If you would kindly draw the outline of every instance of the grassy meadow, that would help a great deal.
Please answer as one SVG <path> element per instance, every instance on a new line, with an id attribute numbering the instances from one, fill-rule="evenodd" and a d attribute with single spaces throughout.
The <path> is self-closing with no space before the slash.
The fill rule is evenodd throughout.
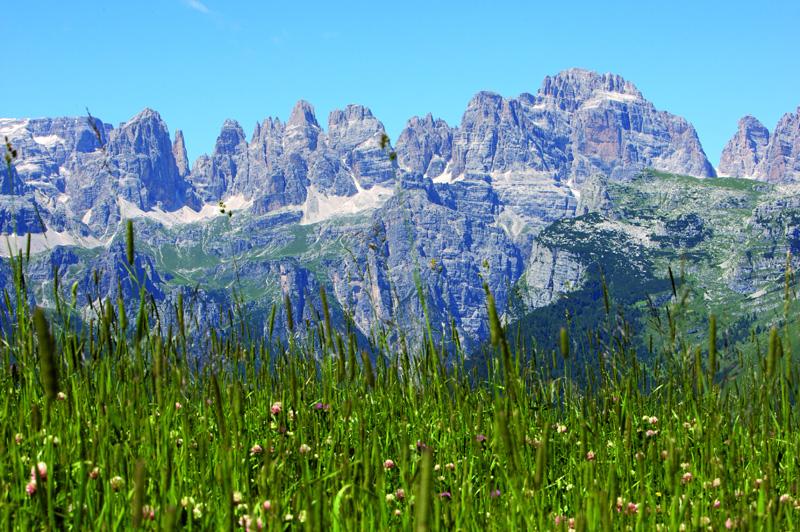
<path id="1" fill-rule="evenodd" d="M 657 352 L 635 353 L 633 334 L 608 293 L 599 303 L 607 319 L 595 332 L 562 330 L 555 351 L 541 351 L 522 341 L 525 332 L 504 330 L 487 289 L 487 305 L 492 333 L 483 368 L 470 365 L 456 343 L 449 353 L 430 336 L 389 343 L 390 331 L 375 331 L 364 349 L 351 330 L 333 331 L 323 293 L 319 323 L 311 323 L 303 336 L 289 317 L 285 340 L 242 341 L 248 335 L 208 333 L 203 342 L 203 365 L 189 351 L 182 300 L 173 307 L 175 328 L 164 329 L 145 292 L 136 316 L 108 300 L 76 327 L 76 293 L 64 301 L 54 289 L 54 312 L 29 307 L 25 282 L 25 256 L 11 258 L 16 290 L 4 293 L 0 419 L 0 525 L 5 529 L 117 529 L 374 530 L 378 529 L 521 530 L 794 530 L 800 522 L 798 400 L 800 376 L 792 357 L 798 323 L 789 313 L 793 277 L 786 274 L 787 316 L 764 337 L 752 335 L 757 357 L 736 370 L 721 371 L 735 355 L 717 350 L 716 318 L 710 317 L 707 345 L 688 344 L 679 324 L 685 300 L 678 285 L 670 302 L 657 312 L 665 327 Z M 133 235 L 129 225 L 128 259 L 133 259 Z"/>

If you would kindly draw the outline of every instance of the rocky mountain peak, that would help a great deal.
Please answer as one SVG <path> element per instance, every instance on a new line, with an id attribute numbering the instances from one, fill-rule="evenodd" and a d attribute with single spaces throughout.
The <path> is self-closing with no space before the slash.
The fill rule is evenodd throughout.
<path id="1" fill-rule="evenodd" d="M 732 137 L 723 150 L 720 160 L 719 169 L 722 174 L 734 176 L 754 176 L 759 163 L 764 157 L 770 136 L 768 129 L 755 117 L 748 115 L 739 120 L 736 134 Z"/>
<path id="2" fill-rule="evenodd" d="M 301 100 L 296 103 L 286 124 L 286 136 L 284 140 L 289 151 L 308 150 L 316 150 L 319 137 L 321 133 L 321 128 L 316 118 L 313 106 L 306 101 Z"/>
<path id="3" fill-rule="evenodd" d="M 411 118 L 402 132 L 397 142 L 398 164 L 405 170 L 432 178 L 437 177 L 442 174 L 448 162 L 452 156 L 453 131 L 443 119 L 434 119 L 433 114 L 429 113 L 421 118 L 416 116 Z"/>
<path id="4" fill-rule="evenodd" d="M 800 182 L 800 107 L 793 113 L 787 113 L 781 117 L 775 129 L 771 134 L 758 120 L 750 116 L 746 116 L 739 121 L 737 131 L 723 150 L 720 161 L 720 172 L 735 177 L 749 177 L 774 183 Z"/>
<path id="5" fill-rule="evenodd" d="M 332 111 L 329 118 L 329 126 L 327 138 L 330 149 L 334 151 L 350 170 L 356 180 L 362 187 L 367 189 L 376 184 L 385 182 L 393 179 L 394 162 L 389 159 L 388 153 L 382 145 L 381 140 L 385 134 L 385 129 L 383 125 L 372 113 L 368 108 L 360 105 L 348 105 L 345 109 Z M 347 189 L 339 185 L 335 188 L 340 192 Z"/>
<path id="6" fill-rule="evenodd" d="M 366 106 L 354 104 L 349 104 L 342 110 L 335 110 L 330 113 L 329 120 L 329 126 L 336 125 L 347 122 L 362 121 L 370 120 L 375 118 L 370 109 Z"/>
<path id="7" fill-rule="evenodd" d="M 236 121 L 231 119 L 226 119 L 223 124 L 215 145 L 215 153 L 224 154 L 233 154 L 243 143 L 246 144 L 244 131 L 240 124 Z"/>
<path id="8" fill-rule="evenodd" d="M 771 138 L 765 154 L 761 173 L 766 181 L 773 182 L 800 182 L 800 107 L 793 113 L 786 113 L 780 119 Z"/>
<path id="9" fill-rule="evenodd" d="M 146 108 L 126 122 L 120 125 L 118 129 L 114 130 L 110 136 L 110 147 L 124 150 L 123 145 L 128 144 L 136 153 L 145 153 L 150 147 L 162 148 L 165 142 L 169 143 L 169 150 L 171 154 L 171 143 L 167 126 L 161 117 L 159 113 L 149 108 Z"/>
<path id="10" fill-rule="evenodd" d="M 159 205 L 166 210 L 175 210 L 183 206 L 188 201 L 187 191 L 188 185 L 181 177 L 173 151 L 173 145 L 166 125 L 159 114 L 154 110 L 146 108 L 130 120 L 111 132 L 109 136 L 108 151 L 116 167 L 117 177 L 122 180 L 123 189 L 119 191 L 120 196 L 146 210 Z"/>
<path id="11" fill-rule="evenodd" d="M 554 76 L 546 76 L 538 93 L 541 99 L 554 101 L 557 106 L 563 110 L 573 111 L 586 102 L 594 98 L 603 98 L 626 101 L 644 100 L 642 94 L 633 83 L 627 81 L 619 75 L 608 73 L 603 74 L 583 69 L 575 68 L 560 72 Z"/>
<path id="12" fill-rule="evenodd" d="M 319 124 L 315 115 L 314 107 L 308 102 L 304 100 L 299 100 L 293 108 L 286 126 L 292 126 L 311 127 L 320 128 Z"/>
<path id="13" fill-rule="evenodd" d="M 500 94 L 489 91 L 480 91 L 469 101 L 466 112 L 468 113 L 475 110 L 482 110 L 486 113 L 499 111 L 502 108 L 504 99 Z"/>
<path id="14" fill-rule="evenodd" d="M 328 137 L 332 148 L 340 150 L 350 150 L 372 139 L 379 140 L 385 132 L 384 126 L 372 113 L 367 107 L 359 105 L 349 105 L 343 110 L 335 110 L 330 113 L 329 120 Z"/>
<path id="15" fill-rule="evenodd" d="M 160 121 L 161 117 L 159 113 L 153 109 L 148 107 L 145 107 L 131 119 L 127 122 L 133 122 L 146 120 L 153 119 Z"/>
<path id="16" fill-rule="evenodd" d="M 175 137 L 172 150 L 180 176 L 184 177 L 189 173 L 190 167 L 187 154 L 183 132 L 179 129 L 175 133 Z"/>
<path id="17" fill-rule="evenodd" d="M 267 138 L 274 139 L 280 137 L 283 133 L 285 126 L 283 122 L 276 117 L 269 117 L 258 123 L 256 123 L 250 143 L 255 145 L 262 144 L 266 141 Z"/>

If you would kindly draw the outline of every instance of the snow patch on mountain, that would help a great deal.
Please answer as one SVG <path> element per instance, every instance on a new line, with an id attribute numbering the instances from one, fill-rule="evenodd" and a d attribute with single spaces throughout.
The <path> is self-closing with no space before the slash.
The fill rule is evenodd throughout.
<path id="1" fill-rule="evenodd" d="M 2 118 L 0 121 L 0 136 L 7 136 L 11 138 L 15 137 L 22 130 L 26 128 L 29 123 L 29 119 L 22 119 L 24 120 L 9 118 Z"/>
<path id="2" fill-rule="evenodd" d="M 580 200 L 581 196 L 581 192 L 580 191 L 576 186 L 575 180 L 574 177 L 572 177 L 566 181 L 566 184 L 569 189 L 573 195 L 577 200 Z"/>
<path id="3" fill-rule="evenodd" d="M 515 239 L 521 235 L 527 226 L 526 220 L 511 209 L 512 208 L 504 207 L 497 217 L 497 225 L 503 229 L 512 239 Z"/>
<path id="4" fill-rule="evenodd" d="M 41 171 L 41 167 L 35 163 L 29 162 L 25 162 L 21 164 L 15 166 L 17 172 L 26 173 L 35 173 Z M 28 184 L 34 184 L 34 181 L 28 181 Z"/>
<path id="5" fill-rule="evenodd" d="M 433 178 L 432 182 L 439 184 L 451 184 L 460 181 L 464 180 L 464 175 L 453 176 L 452 171 L 452 164 L 448 162 L 448 164 L 444 171 L 438 176 Z"/>
<path id="6" fill-rule="evenodd" d="M 584 102 L 582 106 L 584 108 L 593 108 L 601 106 L 604 103 L 608 101 L 613 101 L 623 103 L 630 103 L 635 102 L 639 99 L 636 95 L 624 93 L 608 91 L 598 91 L 594 93 L 594 97 Z"/>
<path id="7" fill-rule="evenodd" d="M 44 233 L 30 233 L 31 240 L 30 249 L 31 254 L 47 251 L 59 246 L 78 246 L 84 248 L 92 248 L 104 246 L 106 243 L 94 237 L 84 237 L 64 231 L 49 230 Z M 21 249 L 25 254 L 27 247 L 27 234 L 23 235 L 4 235 L 0 236 L 0 257 L 6 258 L 12 255 L 17 255 Z"/>
<path id="8" fill-rule="evenodd" d="M 54 134 L 43 136 L 34 136 L 33 139 L 38 144 L 48 147 L 52 147 L 58 144 L 64 144 L 66 139 Z"/>
<path id="9" fill-rule="evenodd" d="M 354 214 L 364 211 L 377 209 L 385 203 L 394 193 L 394 189 L 388 187 L 377 185 L 365 190 L 356 182 L 357 194 L 350 196 L 327 195 L 318 191 L 314 184 L 309 187 L 306 199 L 302 207 L 303 216 L 300 222 L 301 225 L 309 225 L 340 216 Z"/>
<path id="10" fill-rule="evenodd" d="M 253 201 L 241 195 L 234 195 L 222 201 L 225 208 L 224 214 L 219 203 L 207 203 L 197 212 L 186 205 L 175 211 L 165 211 L 159 208 L 144 211 L 134 204 L 122 198 L 118 198 L 121 218 L 143 218 L 152 220 L 166 227 L 195 223 L 227 215 L 227 211 L 245 210 L 252 206 Z"/>

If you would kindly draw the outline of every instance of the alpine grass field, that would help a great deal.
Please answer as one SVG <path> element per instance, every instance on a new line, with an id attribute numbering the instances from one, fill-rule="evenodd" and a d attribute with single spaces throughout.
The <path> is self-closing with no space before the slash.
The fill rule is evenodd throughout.
<path id="1" fill-rule="evenodd" d="M 739 347 L 718 351 L 716 317 L 708 317 L 705 345 L 681 327 L 689 292 L 673 275 L 671 299 L 650 315 L 661 335 L 647 353 L 636 347 L 635 336 L 607 289 L 596 302 L 605 322 L 593 332 L 575 335 L 565 323 L 551 351 L 524 343 L 523 331 L 501 324 L 491 293 L 485 290 L 492 337 L 480 364 L 470 363 L 453 335 L 447 347 L 437 343 L 429 327 L 421 340 L 404 339 L 402 332 L 375 328 L 366 346 L 359 343 L 352 327 L 334 330 L 323 290 L 322 311 L 305 336 L 297 335 L 289 306 L 286 338 L 252 340 L 236 308 L 228 314 L 227 332 L 212 330 L 204 337 L 201 360 L 188 350 L 182 299 L 172 308 L 177 328 L 167 327 L 141 286 L 139 312 L 131 316 L 108 300 L 75 327 L 77 294 L 63 301 L 55 278 L 53 314 L 29 306 L 25 271 L 29 258 L 22 250 L 11 259 L 15 290 L 4 293 L 0 422 L 2 454 L 0 523 L 4 529 L 242 529 L 371 530 L 382 529 L 611 530 L 747 529 L 794 530 L 800 514 L 797 414 L 800 374 L 792 356 L 798 346 L 793 273 L 785 271 L 785 318 L 767 333 L 750 336 L 751 360 L 741 361 L 736 371 L 720 371 L 743 353 Z M 127 226 L 127 258 L 133 264 L 135 235 L 130 221 Z"/>
<path id="2" fill-rule="evenodd" d="M 800 38 L 800 1 L 642 2 L 636 0 L 555 2 L 288 2 L 197 0 L 126 2 L 43 2 L 4 3 L 0 31 L 7 64 L 0 110 L 0 531 L 333 531 L 800 531 Z"/>

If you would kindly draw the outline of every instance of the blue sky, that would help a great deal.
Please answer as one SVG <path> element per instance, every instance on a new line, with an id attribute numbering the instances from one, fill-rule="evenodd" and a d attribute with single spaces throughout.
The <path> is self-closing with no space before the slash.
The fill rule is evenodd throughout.
<path id="1" fill-rule="evenodd" d="M 5 69 L 0 88 L 1 116 L 50 116 L 83 114 L 87 106 L 95 115 L 116 126 L 146 106 L 158 109 L 172 130 L 184 129 L 190 158 L 211 150 L 225 117 L 239 120 L 249 137 L 255 123 L 270 115 L 286 119 L 296 99 L 310 100 L 324 128 L 330 111 L 352 102 L 370 106 L 395 140 L 408 118 L 429 112 L 457 125 L 470 97 L 479 90 L 492 90 L 508 96 L 537 91 L 544 76 L 574 66 L 619 73 L 634 83 L 657 107 L 684 116 L 694 124 L 713 164 L 741 116 L 751 113 L 772 129 L 781 115 L 800 106 L 800 2 L 679 1 L 597 2 L 537 1 L 447 2 L 407 0 L 402 2 L 333 2 L 185 0 L 73 2 L 31 0 L 4 7 L 0 30 Z"/>

